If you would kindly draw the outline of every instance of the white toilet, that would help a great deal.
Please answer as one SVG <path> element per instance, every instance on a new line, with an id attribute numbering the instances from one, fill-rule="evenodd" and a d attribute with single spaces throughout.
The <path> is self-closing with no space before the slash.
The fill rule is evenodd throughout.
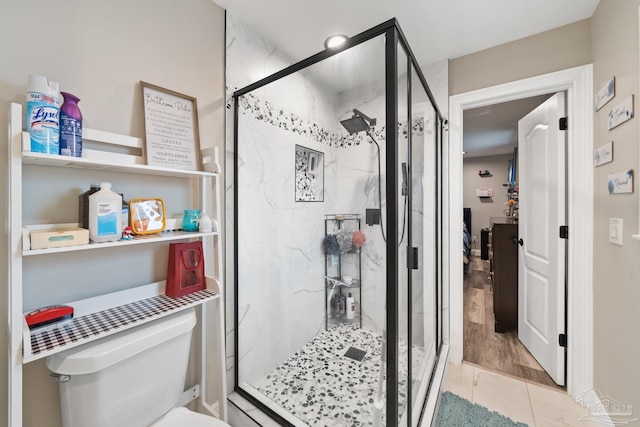
<path id="1" fill-rule="evenodd" d="M 192 330 L 196 322 L 195 310 L 189 309 L 97 341 L 58 353 L 47 358 L 46 365 L 51 371 L 64 377 L 60 378 L 60 388 L 63 427 L 230 427 L 225 423 L 215 418 L 190 411 L 183 407 L 175 408 L 184 389 L 190 349 Z"/>

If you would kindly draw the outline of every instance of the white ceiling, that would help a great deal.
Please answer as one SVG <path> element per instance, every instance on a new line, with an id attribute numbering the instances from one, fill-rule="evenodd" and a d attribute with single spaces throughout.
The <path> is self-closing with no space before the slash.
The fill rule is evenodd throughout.
<path id="1" fill-rule="evenodd" d="M 213 0 L 217 4 L 226 9 L 236 18 L 247 24 L 297 62 L 324 49 L 323 42 L 329 35 L 338 33 L 353 36 L 387 20 L 393 18 L 397 19 L 420 65 L 424 65 L 445 59 L 451 59 L 561 26 L 591 17 L 600 0 L 363 0 Z"/>
<path id="2" fill-rule="evenodd" d="M 324 49 L 323 42 L 329 35 L 338 33 L 353 36 L 392 18 L 396 18 L 419 64 L 424 65 L 447 59 L 452 59 L 591 17 L 600 0 L 346 0 L 213 0 L 236 18 L 248 25 L 296 62 L 306 58 Z M 511 152 L 517 138 L 517 120 L 539 104 L 541 100 L 526 100 L 506 106 L 494 106 L 465 114 L 465 127 L 464 143 L 467 157 Z M 496 147 L 496 141 L 504 142 Z M 343 84 L 352 84 L 345 80 Z"/>

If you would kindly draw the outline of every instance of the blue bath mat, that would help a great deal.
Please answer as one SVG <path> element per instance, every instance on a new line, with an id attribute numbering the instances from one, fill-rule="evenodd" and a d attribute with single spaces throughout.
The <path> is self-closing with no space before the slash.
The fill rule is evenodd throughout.
<path id="1" fill-rule="evenodd" d="M 440 404 L 437 416 L 437 427 L 485 427 L 489 426 L 494 427 L 528 427 L 527 424 L 516 422 L 507 417 L 491 411 L 484 407 L 480 406 L 449 392 L 445 392 L 441 395 Z"/>

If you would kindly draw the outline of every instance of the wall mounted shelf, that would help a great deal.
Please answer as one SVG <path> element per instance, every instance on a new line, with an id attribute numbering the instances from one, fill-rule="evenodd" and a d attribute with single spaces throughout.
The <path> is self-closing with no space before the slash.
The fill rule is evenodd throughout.
<path id="1" fill-rule="evenodd" d="M 133 235 L 131 240 L 121 240 L 110 242 L 95 243 L 91 242 L 89 244 L 56 248 L 38 249 L 31 250 L 29 242 L 29 232 L 39 226 L 25 226 L 23 230 L 23 248 L 22 255 L 26 256 L 43 255 L 66 252 L 82 251 L 143 244 L 149 244 L 205 237 L 210 236 L 217 236 L 219 232 L 208 232 L 204 233 L 198 232 L 171 231 L 167 231 L 155 234 L 139 235 Z M 59 226 L 72 225 L 78 226 L 75 224 L 58 224 Z"/>
<path id="2" fill-rule="evenodd" d="M 65 322 L 51 327 L 47 326 L 30 330 L 25 321 L 23 325 L 24 343 L 23 362 L 28 363 L 68 349 L 106 337 L 161 318 L 185 309 L 196 306 L 219 297 L 220 295 L 218 283 L 215 279 L 207 277 L 207 289 L 174 299 L 164 294 L 165 285 L 164 281 L 84 300 L 66 303 L 74 308 L 74 318 L 69 322 Z"/>
<path id="3" fill-rule="evenodd" d="M 181 170 L 146 165 L 143 156 L 117 153 L 125 148 L 142 153 L 142 138 L 83 128 L 83 140 L 95 142 L 98 147 L 119 146 L 116 150 L 83 149 L 83 158 L 35 153 L 30 151 L 30 134 L 24 131 L 22 104 L 11 103 L 8 116 L 9 139 L 8 150 L 8 308 L 8 425 L 23 426 L 23 397 L 25 393 L 23 382 L 23 365 L 59 352 L 121 332 L 192 307 L 198 307 L 198 339 L 194 339 L 194 349 L 200 353 L 193 358 L 192 366 L 200 385 L 199 406 L 222 419 L 226 419 L 226 386 L 223 266 L 220 219 L 221 193 L 221 178 L 216 149 L 215 156 L 203 156 L 202 171 Z M 55 206 L 55 196 L 40 188 L 37 178 L 42 172 L 41 165 L 49 168 L 72 169 L 79 182 L 86 182 L 103 172 L 114 173 L 124 187 L 137 180 L 142 174 L 166 178 L 149 184 L 149 190 L 161 190 L 163 183 L 169 182 L 185 195 L 185 203 L 193 204 L 212 215 L 214 232 L 186 232 L 179 230 L 177 219 L 167 218 L 168 231 L 155 234 L 135 236 L 130 240 L 31 250 L 31 235 L 32 231 L 79 224 L 24 224 L 27 214 L 37 222 L 48 222 L 50 215 L 45 206 Z M 157 246 L 180 240 L 200 240 L 203 244 L 205 260 L 206 289 L 175 299 L 165 295 L 165 280 L 148 284 L 148 279 L 140 279 L 143 284 L 126 281 L 116 269 L 112 278 L 109 268 L 123 247 L 131 248 L 128 252 L 140 259 L 159 258 L 168 252 Z M 31 330 L 27 326 L 24 315 L 36 306 L 58 304 L 58 298 L 77 301 L 67 302 L 75 309 L 73 319 Z M 61 279 L 39 279 L 51 264 L 63 271 L 79 270 L 64 278 L 65 294 L 61 297 L 54 290 Z M 74 184 L 59 178 L 63 174 L 48 168 L 46 177 L 65 191 L 78 191 Z M 95 274 L 102 274 L 103 288 L 88 294 L 86 285 Z M 145 272 L 151 272 L 164 262 L 161 258 L 139 266 Z M 45 201 L 32 212 L 25 211 L 36 198 Z M 91 261 L 89 265 L 82 265 L 78 258 Z M 101 252 L 84 254 L 97 249 Z"/>

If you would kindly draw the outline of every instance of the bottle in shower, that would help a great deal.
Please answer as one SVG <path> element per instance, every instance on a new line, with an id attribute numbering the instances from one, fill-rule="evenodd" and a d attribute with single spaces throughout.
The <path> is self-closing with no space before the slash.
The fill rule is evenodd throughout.
<path id="1" fill-rule="evenodd" d="M 353 298 L 351 293 L 349 293 L 347 298 L 346 299 L 346 319 L 351 320 L 355 318 L 355 299 Z"/>
<path id="2" fill-rule="evenodd" d="M 339 317 L 338 306 L 338 299 L 337 294 L 333 293 L 333 294 L 330 299 L 330 317 L 334 319 L 338 318 Z"/>
<path id="3" fill-rule="evenodd" d="M 345 316 L 346 312 L 346 298 L 341 292 L 338 297 L 338 309 L 339 317 L 343 318 Z"/>

